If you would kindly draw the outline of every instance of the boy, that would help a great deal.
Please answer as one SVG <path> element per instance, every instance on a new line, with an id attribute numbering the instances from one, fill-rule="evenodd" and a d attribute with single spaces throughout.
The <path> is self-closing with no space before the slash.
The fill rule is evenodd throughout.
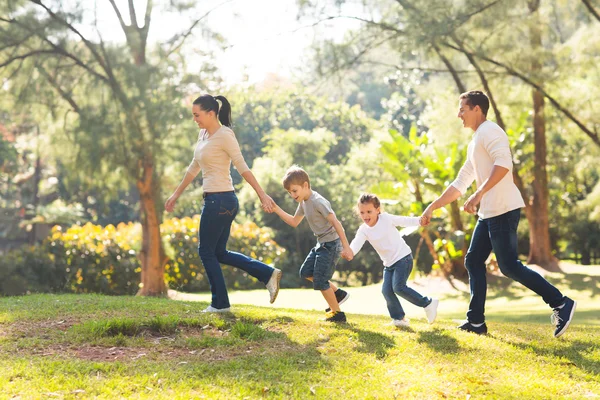
<path id="1" fill-rule="evenodd" d="M 299 203 L 294 216 L 287 213 L 278 206 L 274 208 L 275 213 L 286 223 L 295 228 L 306 217 L 310 227 L 317 238 L 317 244 L 309 253 L 300 269 L 300 277 L 313 282 L 314 290 L 320 290 L 329 306 L 325 320 L 329 322 L 346 322 L 346 316 L 340 309 L 339 305 L 345 301 L 349 296 L 347 292 L 337 288 L 329 281 L 332 277 L 339 257 L 349 257 L 351 251 L 343 227 L 336 217 L 328 200 L 315 191 L 311 189 L 309 176 L 303 169 L 297 166 L 292 166 L 287 170 L 282 182 L 284 187 L 295 201 Z"/>

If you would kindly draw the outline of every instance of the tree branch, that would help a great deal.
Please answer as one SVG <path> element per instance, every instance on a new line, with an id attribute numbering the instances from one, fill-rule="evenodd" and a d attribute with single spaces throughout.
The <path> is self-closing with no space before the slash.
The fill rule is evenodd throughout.
<path id="1" fill-rule="evenodd" d="M 591 14 L 600 22 L 600 17 L 599 13 L 595 10 L 589 0 L 582 0 L 582 1 Z"/>
<path id="2" fill-rule="evenodd" d="M 24 60 L 29 57 L 32 56 L 39 54 L 55 54 L 55 51 L 51 50 L 37 50 L 27 53 L 16 56 L 11 57 L 0 64 L 0 69 L 9 65 L 13 62 L 19 60 Z"/>
<path id="3" fill-rule="evenodd" d="M 538 91 L 553 104 L 553 106 L 565 115 L 569 119 L 573 122 L 585 133 L 589 136 L 596 145 L 600 146 L 600 139 L 596 133 L 586 126 L 579 120 L 568 110 L 564 107 L 542 87 L 523 74 L 508 66 L 500 62 L 480 54 L 477 54 L 464 50 L 449 43 L 444 42 L 443 45 L 466 55 L 467 53 L 475 57 L 502 68 L 505 70 L 511 75 L 518 78 Z"/>
<path id="4" fill-rule="evenodd" d="M 100 65 L 105 71 L 111 80 L 115 78 L 110 76 L 109 72 L 106 69 L 105 61 L 96 50 L 94 45 L 86 38 L 71 24 L 64 19 L 60 17 L 40 1 L 42 0 L 28 0 L 31 2 L 40 6 L 45 9 L 48 14 L 56 21 L 60 24 L 64 26 L 69 30 L 77 35 L 91 52 Z"/>
<path id="5" fill-rule="evenodd" d="M 138 25 L 136 13 L 134 4 L 134 0 L 128 0 L 129 9 L 130 17 L 130 26 L 134 27 L 139 29 L 139 25 Z"/>
<path id="6" fill-rule="evenodd" d="M 79 114 L 81 114 L 81 109 L 70 94 L 61 87 L 54 77 L 49 74 L 41 64 L 36 65 L 37 68 L 50 84 L 58 92 L 60 96 L 70 104 L 73 110 Z"/>
<path id="7" fill-rule="evenodd" d="M 109 0 L 109 1 L 112 6 L 115 13 L 122 28 L 125 33 L 127 32 L 128 27 L 124 20 L 123 19 L 122 15 L 116 4 L 114 0 Z"/>
<path id="8" fill-rule="evenodd" d="M 445 56 L 441 51 L 437 44 L 433 44 L 433 47 L 436 53 L 447 68 L 455 82 L 460 93 L 466 92 L 466 88 L 463 83 L 458 74 L 449 60 Z"/>
<path id="9" fill-rule="evenodd" d="M 50 45 L 55 52 L 74 61 L 76 65 L 77 65 L 91 73 L 94 76 L 107 83 L 109 83 L 109 78 L 101 74 L 82 61 L 82 60 L 68 51 L 63 47 L 56 44 L 42 34 L 36 30 L 31 29 L 31 27 L 26 25 L 15 19 L 6 19 L 0 17 L 0 21 L 9 23 L 14 24 L 40 38 L 41 40 Z"/>

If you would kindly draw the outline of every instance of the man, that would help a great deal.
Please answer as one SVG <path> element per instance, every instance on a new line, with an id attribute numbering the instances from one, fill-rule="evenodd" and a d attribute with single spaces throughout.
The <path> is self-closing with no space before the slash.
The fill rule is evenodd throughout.
<path id="1" fill-rule="evenodd" d="M 450 203 L 465 193 L 475 179 L 478 190 L 464 202 L 464 210 L 471 214 L 478 213 L 479 219 L 473 232 L 471 242 L 465 258 L 465 265 L 469 275 L 471 297 L 466 321 L 457 328 L 479 334 L 487 334 L 484 313 L 487 288 L 485 262 L 493 249 L 501 272 L 506 276 L 519 282 L 542 297 L 545 302 L 554 310 L 551 319 L 555 327 L 554 337 L 559 337 L 566 331 L 572 319 L 577 303 L 564 295 L 539 274 L 525 266 L 518 260 L 517 245 L 517 229 L 520 218 L 520 210 L 525 204 L 512 178 L 512 159 L 507 135 L 498 125 L 486 119 L 490 103 L 487 97 L 482 91 L 471 91 L 460 95 L 458 116 L 463 122 L 464 127 L 472 129 L 474 133 L 467 151 L 467 158 L 456 179 L 422 214 L 422 225 L 430 224 L 433 211 Z"/>

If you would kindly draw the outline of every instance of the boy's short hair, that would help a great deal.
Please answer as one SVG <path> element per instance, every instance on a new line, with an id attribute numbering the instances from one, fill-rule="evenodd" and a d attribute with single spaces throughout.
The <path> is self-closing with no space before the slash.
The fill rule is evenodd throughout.
<path id="1" fill-rule="evenodd" d="M 294 165 L 287 170 L 282 182 L 285 189 L 288 191 L 291 185 L 303 185 L 304 182 L 307 182 L 310 189 L 310 180 L 309 176 L 306 171 L 296 165 Z"/>

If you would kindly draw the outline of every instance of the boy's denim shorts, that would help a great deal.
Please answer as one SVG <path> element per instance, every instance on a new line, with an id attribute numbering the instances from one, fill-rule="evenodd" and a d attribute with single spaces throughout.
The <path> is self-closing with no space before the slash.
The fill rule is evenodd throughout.
<path id="1" fill-rule="evenodd" d="M 313 286 L 314 290 L 326 290 L 330 288 L 329 281 L 335 272 L 335 268 L 341 254 L 342 248 L 341 240 L 339 238 L 332 241 L 317 244 L 310 252 L 306 258 L 299 271 L 300 277 L 304 279 L 313 277 Z"/>

